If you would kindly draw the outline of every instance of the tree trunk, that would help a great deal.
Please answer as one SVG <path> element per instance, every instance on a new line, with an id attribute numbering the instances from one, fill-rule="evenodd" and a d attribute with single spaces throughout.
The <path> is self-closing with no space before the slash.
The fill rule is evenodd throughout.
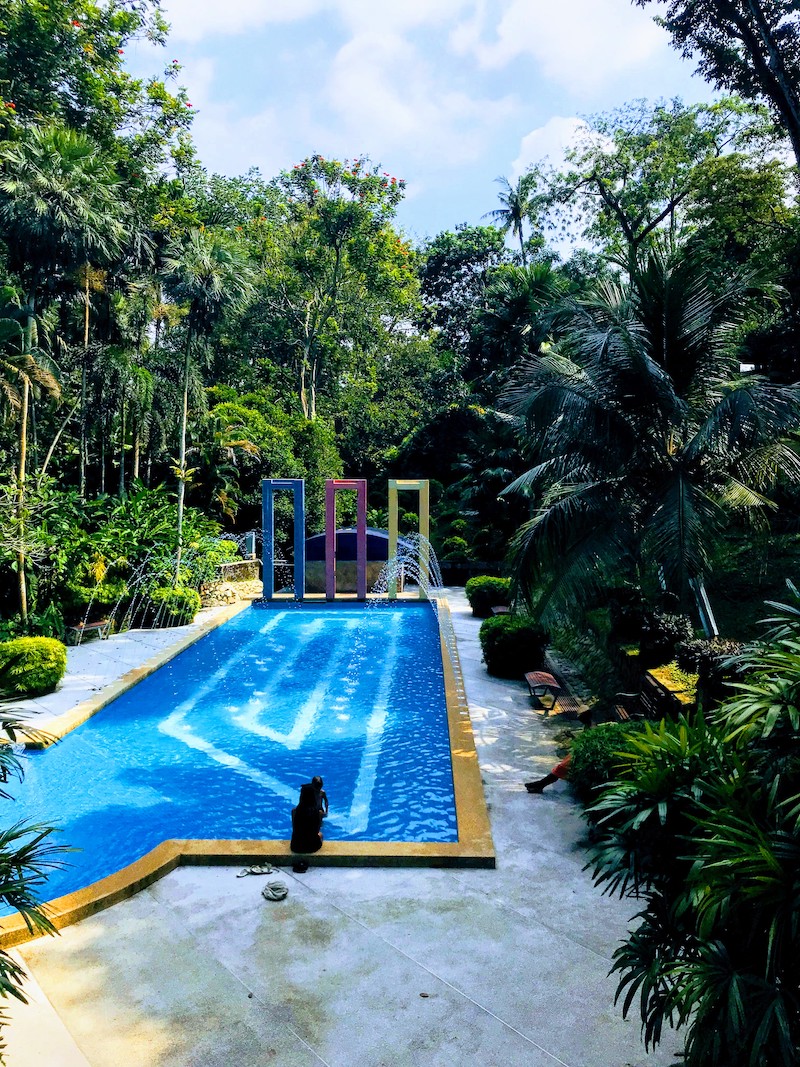
<path id="1" fill-rule="evenodd" d="M 119 478 L 118 495 L 123 500 L 125 496 L 125 450 L 126 428 L 126 409 L 124 393 L 121 404 L 120 420 L 121 424 L 120 429 L 119 458 Z"/>
<path id="2" fill-rule="evenodd" d="M 310 420 L 313 421 L 316 417 L 316 395 L 317 361 L 313 360 L 311 364 L 310 385 Z"/>
<path id="3" fill-rule="evenodd" d="M 140 460 L 141 436 L 139 426 L 139 420 L 137 420 L 133 444 L 133 464 L 132 477 L 135 481 L 139 478 Z"/>
<path id="4" fill-rule="evenodd" d="M 18 543 L 17 560 L 20 613 L 23 627 L 27 629 L 28 623 L 28 607 L 26 577 L 25 573 L 26 557 L 24 546 L 25 524 L 25 485 L 27 441 L 27 427 L 29 388 L 29 382 L 26 374 L 23 380 L 20 418 L 19 459 L 17 493 L 17 529 Z"/>
<path id="5" fill-rule="evenodd" d="M 105 495 L 105 438 L 106 420 L 105 416 L 101 421 L 100 452 L 100 496 Z"/>
<path id="6" fill-rule="evenodd" d="M 29 379 L 26 367 L 23 373 L 19 439 L 19 459 L 17 483 L 17 530 L 18 542 L 17 561 L 20 614 L 23 627 L 27 629 L 28 623 L 28 604 L 26 574 L 25 531 L 26 479 L 27 451 L 27 430 L 29 399 Z M 33 334 L 35 323 L 35 292 L 28 294 L 28 312 L 23 337 L 23 354 L 32 359 Z"/>
<path id="7" fill-rule="evenodd" d="M 299 396 L 304 418 L 309 420 L 309 413 L 308 398 L 306 384 L 307 356 L 305 348 L 300 361 L 299 372 Z"/>
<path id="8" fill-rule="evenodd" d="M 57 445 L 63 433 L 79 406 L 79 402 L 74 405 L 58 430 L 54 436 L 43 463 L 38 476 L 37 483 L 40 485 L 44 478 L 48 466 Z"/>
<path id="9" fill-rule="evenodd" d="M 178 473 L 177 542 L 174 584 L 178 585 L 182 553 L 183 525 L 184 513 L 186 461 L 186 442 L 188 418 L 188 400 L 191 342 L 191 331 L 187 337 L 183 376 L 183 401 L 180 430 L 180 437 Z"/>
<path id="10" fill-rule="evenodd" d="M 87 436 L 86 413 L 87 369 L 89 334 L 89 267 L 88 262 L 85 266 L 85 286 L 84 339 L 81 369 L 80 422 L 80 460 L 79 496 L 81 501 L 85 501 L 86 497 Z"/>

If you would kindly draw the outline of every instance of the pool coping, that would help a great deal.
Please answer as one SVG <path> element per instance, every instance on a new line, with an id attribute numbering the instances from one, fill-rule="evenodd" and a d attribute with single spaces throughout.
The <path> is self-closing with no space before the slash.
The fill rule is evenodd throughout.
<path id="1" fill-rule="evenodd" d="M 438 599 L 438 623 L 444 678 L 458 835 L 456 842 L 402 842 L 326 841 L 321 851 L 303 859 L 316 866 L 351 866 L 495 868 L 496 857 L 457 646 L 447 647 L 442 625 L 451 626 L 449 603 Z M 61 929 L 97 913 L 141 891 L 181 865 L 248 865 L 261 862 L 285 867 L 297 858 L 285 840 L 234 840 L 172 839 L 162 842 L 139 859 L 87 887 L 46 902 L 44 910 L 55 929 Z M 123 693 L 237 613 L 252 605 L 248 600 L 225 609 L 212 620 L 128 672 L 98 694 L 58 717 L 48 729 L 48 744 L 66 735 Z M 42 935 L 29 928 L 19 913 L 0 919 L 0 950 L 10 949 Z"/>

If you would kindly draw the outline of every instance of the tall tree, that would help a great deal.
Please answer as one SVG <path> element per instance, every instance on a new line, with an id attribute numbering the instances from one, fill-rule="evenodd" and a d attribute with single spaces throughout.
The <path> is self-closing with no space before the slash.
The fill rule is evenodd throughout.
<path id="1" fill-rule="evenodd" d="M 165 80 L 136 78 L 125 67 L 125 52 L 129 43 L 143 39 L 154 44 L 164 44 L 169 29 L 162 15 L 159 0 L 106 0 L 87 3 L 75 0 L 0 0 L 0 94 L 23 123 L 56 122 L 87 134 L 108 150 L 121 148 L 117 138 L 137 150 L 137 171 L 148 165 L 151 148 L 159 141 L 172 140 L 192 122 L 185 91 L 172 95 L 164 83 L 176 75 L 180 67 L 174 62 L 167 68 Z"/>
<path id="2" fill-rule="evenodd" d="M 800 461 L 788 438 L 800 415 L 800 388 L 771 386 L 739 372 L 736 332 L 757 292 L 741 277 L 721 290 L 708 287 L 705 264 L 674 254 L 652 252 L 628 285 L 603 283 L 593 298 L 576 307 L 570 329 L 560 345 L 536 354 L 520 372 L 508 395 L 514 409 L 524 418 L 533 466 L 510 487 L 533 495 L 536 514 L 520 531 L 516 543 L 516 569 L 523 592 L 542 612 L 555 594 L 576 599 L 602 577 L 604 565 L 639 577 L 655 570 L 683 600 L 691 579 L 701 579 L 710 571 L 710 549 L 729 514 L 763 515 L 771 506 L 766 494 L 779 476 L 800 480 Z"/>
<path id="3" fill-rule="evenodd" d="M 699 55 L 698 72 L 722 91 L 738 93 L 744 99 L 766 103 L 789 137 L 796 160 L 800 166 L 800 15 L 794 0 L 669 0 L 665 14 L 655 18 L 672 36 L 674 45 L 687 59 Z M 645 7 L 654 0 L 634 0 L 638 6 Z"/>
<path id="4" fill-rule="evenodd" d="M 498 197 L 502 206 L 483 215 L 492 219 L 504 234 L 510 233 L 519 240 L 521 263 L 526 264 L 526 253 L 524 233 L 526 221 L 534 229 L 537 199 L 534 195 L 535 191 L 535 183 L 531 174 L 526 174 L 519 177 L 515 185 L 512 185 L 508 178 L 501 176 L 494 180 L 502 187 Z"/>
<path id="5" fill-rule="evenodd" d="M 42 292 L 82 264 L 114 254 L 123 239 L 122 207 L 117 196 L 116 175 L 107 158 L 103 157 L 89 138 L 58 126 L 43 126 L 26 129 L 20 139 L 0 144 L 0 231 L 7 245 L 9 267 L 21 278 L 25 293 L 25 326 L 23 334 L 23 357 L 34 360 L 37 302 Z M 20 521 L 24 511 L 29 375 L 22 380 L 18 489 L 18 510 Z M 27 596 L 24 553 L 18 559 L 20 606 L 23 621 L 27 621 Z"/>
<path id="6" fill-rule="evenodd" d="M 680 100 L 652 105 L 641 99 L 614 111 L 591 118 L 566 154 L 567 163 L 563 171 L 536 175 L 543 202 L 549 203 L 553 224 L 582 227 L 582 236 L 596 243 L 629 271 L 635 271 L 637 261 L 657 241 L 679 241 L 687 207 L 693 191 L 704 178 L 703 165 L 736 147 L 746 133 L 752 142 L 763 130 L 763 117 L 737 100 L 725 100 L 709 105 L 684 106 Z"/>
<path id="7" fill-rule="evenodd" d="M 409 247 L 392 229 L 391 221 L 406 184 L 361 157 L 350 161 L 327 160 L 314 154 L 277 180 L 285 202 L 283 217 L 276 226 L 265 228 L 261 254 L 265 277 L 261 297 L 274 322 L 280 323 L 280 343 L 291 353 L 301 407 L 306 419 L 316 418 L 320 390 L 327 384 L 329 391 L 335 390 L 339 367 L 371 348 L 375 334 L 399 329 L 413 311 L 418 290 Z"/>
<path id="8" fill-rule="evenodd" d="M 165 280 L 176 301 L 186 309 L 182 383 L 182 394 L 177 471 L 178 483 L 177 542 L 175 579 L 178 583 L 181 563 L 185 493 L 187 477 L 187 430 L 189 411 L 189 396 L 192 365 L 225 309 L 242 303 L 252 294 L 252 269 L 243 251 L 224 235 L 210 230 L 192 230 L 184 244 L 173 244 L 168 250 L 164 263 Z"/>
<path id="9" fill-rule="evenodd" d="M 470 329 L 472 315 L 481 302 L 492 270 L 510 259 L 501 231 L 491 226 L 470 226 L 461 223 L 452 231 L 444 231 L 429 241 L 420 251 L 420 274 L 422 303 L 421 326 L 436 329 L 436 343 L 438 348 L 451 351 L 464 361 L 471 340 Z"/>

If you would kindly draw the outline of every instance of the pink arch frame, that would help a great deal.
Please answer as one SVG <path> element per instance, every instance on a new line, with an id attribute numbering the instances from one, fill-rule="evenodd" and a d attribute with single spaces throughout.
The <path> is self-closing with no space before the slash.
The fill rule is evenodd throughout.
<path id="1" fill-rule="evenodd" d="M 357 494 L 356 566 L 357 582 L 357 599 L 366 600 L 367 572 L 366 522 L 367 496 L 367 479 L 327 479 L 325 485 L 325 498 L 326 562 L 325 566 L 326 582 L 326 599 L 331 600 L 335 599 L 336 591 L 336 532 L 335 493 L 340 490 L 355 490 Z"/>

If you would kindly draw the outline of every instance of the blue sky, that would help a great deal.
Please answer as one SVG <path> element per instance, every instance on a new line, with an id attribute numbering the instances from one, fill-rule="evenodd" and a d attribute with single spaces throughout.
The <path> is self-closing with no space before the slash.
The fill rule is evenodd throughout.
<path id="1" fill-rule="evenodd" d="M 137 73 L 155 73 L 174 57 L 183 65 L 180 77 L 197 113 L 193 134 L 203 163 L 212 171 L 236 175 L 255 165 L 269 178 L 315 151 L 336 159 L 364 153 L 408 184 L 407 198 L 397 214 L 400 228 L 417 240 L 464 222 L 476 223 L 497 204 L 496 176 L 516 177 L 531 162 L 545 156 L 557 162 L 580 117 L 611 109 L 637 98 L 659 99 L 680 96 L 688 103 L 710 98 L 710 89 L 669 45 L 668 37 L 653 21 L 654 8 L 643 11 L 624 0 L 376 0 L 162 0 L 172 30 L 167 48 L 155 51 L 142 43 L 129 48 L 127 59 Z"/>

